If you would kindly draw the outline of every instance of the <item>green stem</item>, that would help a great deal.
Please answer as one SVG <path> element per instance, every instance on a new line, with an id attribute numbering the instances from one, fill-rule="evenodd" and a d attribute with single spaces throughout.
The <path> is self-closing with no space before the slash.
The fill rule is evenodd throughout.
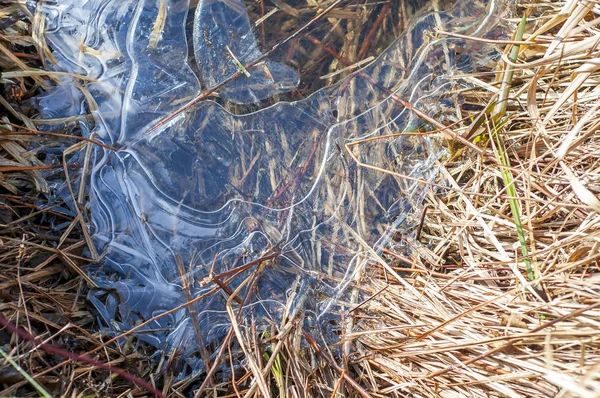
<path id="1" fill-rule="evenodd" d="M 14 367 L 44 398 L 52 398 L 52 396 L 36 381 L 23 369 L 5 352 L 0 348 L 0 353 L 10 365 Z"/>
<path id="2" fill-rule="evenodd" d="M 509 199 L 509 203 L 513 219 L 516 227 L 522 254 L 525 258 L 526 268 L 529 280 L 533 281 L 535 277 L 531 264 L 526 240 L 521 221 L 521 216 L 515 187 L 513 178 L 510 169 L 510 161 L 499 133 L 500 127 L 503 123 L 501 122 L 505 115 L 507 109 L 508 97 L 514 74 L 514 69 L 511 65 L 507 65 L 503 78 L 499 100 L 499 106 L 494 109 L 492 116 L 492 127 L 491 134 L 496 143 L 497 151 L 496 155 L 498 162 L 502 165 L 501 170 L 502 177 L 507 193 L 513 199 Z M 524 35 L 526 22 L 526 15 L 523 16 L 516 33 L 515 40 L 520 41 Z M 519 52 L 520 45 L 513 45 L 509 57 L 512 62 L 516 62 Z"/>

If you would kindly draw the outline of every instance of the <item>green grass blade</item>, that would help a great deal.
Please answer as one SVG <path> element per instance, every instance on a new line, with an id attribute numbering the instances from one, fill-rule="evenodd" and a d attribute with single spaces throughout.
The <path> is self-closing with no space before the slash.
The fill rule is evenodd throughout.
<path id="1" fill-rule="evenodd" d="M 509 203 L 513 220 L 516 228 L 522 254 L 525 258 L 527 274 L 530 281 L 534 280 L 535 276 L 532 267 L 526 240 L 521 221 L 521 215 L 517 199 L 517 195 L 513 178 L 509 169 L 510 165 L 510 161 L 506 152 L 504 144 L 500 136 L 499 131 L 501 127 L 504 123 L 502 121 L 506 112 L 509 92 L 512 82 L 514 71 L 513 66 L 507 65 L 504 75 L 502 83 L 501 93 L 499 98 L 500 106 L 495 108 L 492 119 L 492 127 L 491 135 L 495 142 L 497 147 L 496 156 L 498 162 L 502 165 L 501 170 L 502 179 L 509 197 Z M 526 22 L 526 15 L 523 15 L 522 19 L 518 27 L 515 40 L 520 41 L 524 35 Z M 520 45 L 513 45 L 509 57 L 512 62 L 516 62 L 519 52 Z"/>
<path id="2" fill-rule="evenodd" d="M 14 367 L 44 398 L 54 398 L 48 392 L 23 369 L 5 352 L 0 348 L 0 353 L 10 365 Z"/>

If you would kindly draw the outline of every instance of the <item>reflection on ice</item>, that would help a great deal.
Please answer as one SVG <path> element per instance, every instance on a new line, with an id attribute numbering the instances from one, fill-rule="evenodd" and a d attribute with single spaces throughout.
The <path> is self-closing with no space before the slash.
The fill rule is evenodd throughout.
<path id="1" fill-rule="evenodd" d="M 139 337 L 161 348 L 179 347 L 190 355 L 203 346 L 215 348 L 229 330 L 233 312 L 242 328 L 254 321 L 261 327 L 295 318 L 330 342 L 339 331 L 339 322 L 328 323 L 357 304 L 367 263 L 400 232 L 410 236 L 413 219 L 428 188 L 421 182 L 434 180 L 441 151 L 435 140 L 422 135 L 398 135 L 421 127 L 420 122 L 397 101 L 398 97 L 418 105 L 421 110 L 439 118 L 450 117 L 459 98 L 454 89 L 464 83 L 451 77 L 454 72 L 473 68 L 489 59 L 490 49 L 479 42 L 436 37 L 432 30 L 437 27 L 466 34 L 487 32 L 497 20 L 488 1 L 459 1 L 446 12 L 422 16 L 371 65 L 299 102 L 278 104 L 251 114 L 233 115 L 213 101 L 203 101 L 147 135 L 148 127 L 200 93 L 200 83 L 188 62 L 185 23 L 189 5 L 187 0 L 67 0 L 45 7 L 53 31 L 48 33 L 61 69 L 94 75 L 99 80 L 86 86 L 95 104 L 86 103 L 96 119 L 94 134 L 104 142 L 121 147 L 118 152 L 96 147 L 89 191 L 92 229 L 98 252 L 106 254 L 90 275 L 100 287 L 89 295 L 107 329 L 125 330 L 194 299 L 194 304 L 162 316 L 139 329 Z M 215 86 L 238 70 L 229 53 L 245 64 L 261 57 L 242 0 L 201 0 L 196 11 L 194 31 L 195 60 L 204 85 Z M 250 75 L 226 84 L 218 93 L 221 98 L 240 103 L 254 102 L 295 87 L 299 76 L 288 66 L 268 60 L 248 71 Z M 52 102 L 52 95 L 79 97 L 61 88 L 43 100 L 46 114 L 82 111 L 67 100 Z M 161 27 L 160 38 L 152 31 Z M 346 144 L 363 140 L 349 148 Z"/>

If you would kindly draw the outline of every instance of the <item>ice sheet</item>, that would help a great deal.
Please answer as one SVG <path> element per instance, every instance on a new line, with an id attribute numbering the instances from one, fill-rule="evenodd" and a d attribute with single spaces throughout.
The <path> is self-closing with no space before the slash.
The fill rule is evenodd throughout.
<path id="1" fill-rule="evenodd" d="M 199 77 L 195 74 L 186 39 L 188 0 L 63 0 L 55 5 L 40 5 L 48 17 L 48 38 L 59 61 L 55 68 L 97 78 L 82 89 L 89 93 L 85 104 L 95 117 L 94 137 L 119 149 L 93 148 L 93 166 L 89 178 L 90 226 L 98 252 L 104 254 L 100 265 L 90 269 L 90 275 L 100 287 L 89 295 L 107 332 L 121 332 L 194 299 L 194 304 L 169 313 L 138 330 L 137 337 L 163 349 L 178 348 L 190 357 L 204 347 L 214 350 L 231 328 L 230 309 L 243 329 L 253 320 L 261 328 L 295 317 L 327 342 L 335 341 L 340 331 L 340 316 L 356 304 L 369 273 L 367 266 L 384 247 L 408 245 L 429 182 L 436 179 L 437 162 L 443 153 L 437 141 L 425 135 L 400 134 L 424 128 L 423 122 L 401 104 L 400 98 L 439 119 L 451 118 L 460 99 L 455 90 L 467 84 L 455 75 L 481 66 L 496 55 L 490 45 L 436 34 L 436 29 L 481 37 L 496 28 L 504 8 L 499 1 L 458 1 L 446 11 L 419 16 L 372 64 L 298 102 L 280 102 L 257 112 L 234 115 L 212 100 L 201 101 L 166 124 L 147 133 L 156 122 L 202 92 L 202 85 L 212 87 L 240 69 L 230 54 L 245 64 L 263 55 L 241 0 L 201 0 L 195 13 L 193 46 Z M 299 77 L 291 66 L 268 59 L 247 71 L 250 75 L 226 84 L 217 92 L 221 99 L 248 104 L 295 88 Z M 64 88 L 80 84 L 67 78 L 55 93 L 46 94 L 42 114 L 67 116 L 85 96 Z"/>

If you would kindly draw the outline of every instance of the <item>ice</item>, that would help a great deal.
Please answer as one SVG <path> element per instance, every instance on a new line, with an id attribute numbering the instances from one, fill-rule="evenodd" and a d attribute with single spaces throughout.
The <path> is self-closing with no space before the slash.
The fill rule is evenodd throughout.
<path id="1" fill-rule="evenodd" d="M 56 4 L 40 5 L 48 17 L 48 37 L 58 61 L 56 69 L 92 76 L 98 80 L 81 85 L 77 80 L 65 79 L 55 92 L 43 96 L 42 115 L 80 113 L 82 97 L 95 120 L 92 136 L 118 150 L 95 146 L 88 186 L 90 225 L 97 251 L 104 254 L 99 265 L 90 268 L 90 275 L 99 287 L 88 295 L 108 333 L 122 332 L 158 315 L 169 312 L 137 330 L 137 337 L 165 350 L 180 349 L 189 359 L 205 346 L 213 353 L 230 329 L 234 312 L 240 327 L 268 328 L 294 318 L 329 344 L 337 340 L 342 315 L 359 303 L 362 287 L 383 248 L 408 246 L 422 201 L 436 177 L 439 157 L 443 155 L 439 142 L 426 135 L 405 134 L 428 126 L 402 105 L 400 98 L 439 120 L 451 119 L 460 98 L 456 89 L 467 84 L 456 75 L 482 65 L 496 54 L 489 45 L 436 33 L 435 29 L 482 36 L 493 30 L 505 8 L 497 1 L 458 1 L 443 12 L 423 14 L 370 65 L 298 102 L 280 102 L 254 112 L 234 114 L 215 101 L 204 99 L 158 128 L 150 128 L 206 89 L 222 83 L 240 69 L 233 57 L 245 65 L 263 56 L 242 0 L 201 0 L 195 12 L 193 32 L 194 60 L 189 57 L 186 36 L 188 0 L 63 0 Z M 221 100 L 242 104 L 254 103 L 286 92 L 298 86 L 299 74 L 290 66 L 270 56 L 238 78 L 215 90 Z M 64 87 L 74 87 L 90 94 L 86 96 Z M 195 303 L 172 311 L 192 299 Z"/>
<path id="2" fill-rule="evenodd" d="M 242 0 L 200 0 L 195 13 L 193 33 L 194 54 L 203 80 L 206 86 L 213 87 L 238 71 L 238 67 L 233 60 L 232 53 L 242 65 L 246 65 L 258 59 L 262 56 L 255 39 L 245 5 Z M 299 77 L 296 71 L 285 65 L 267 60 L 247 70 L 248 75 L 244 75 L 226 84 L 220 91 L 220 96 L 228 100 L 239 103 L 253 103 L 293 89 L 298 85 Z"/>

